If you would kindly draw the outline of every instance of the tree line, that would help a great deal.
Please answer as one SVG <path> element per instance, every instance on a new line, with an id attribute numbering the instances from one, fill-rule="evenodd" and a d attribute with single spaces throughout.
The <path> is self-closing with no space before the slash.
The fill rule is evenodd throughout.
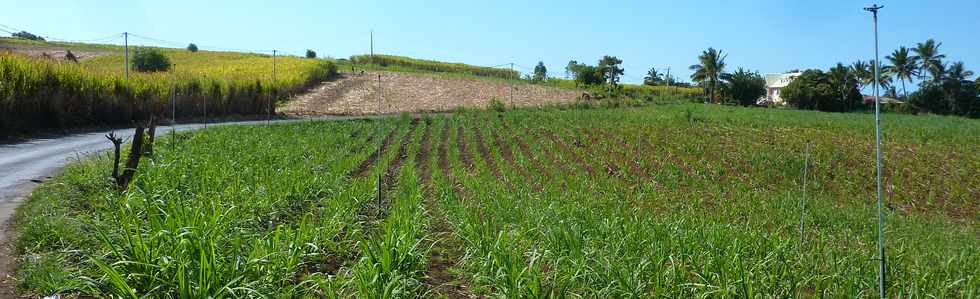
<path id="1" fill-rule="evenodd" d="M 911 48 L 901 47 L 885 57 L 880 70 L 878 85 L 883 96 L 896 99 L 904 102 L 888 106 L 900 112 L 915 113 L 927 113 L 973 117 L 980 117 L 980 96 L 976 81 L 971 80 L 975 72 L 967 70 L 962 61 L 952 62 L 946 61 L 946 55 L 940 53 L 940 43 L 930 39 Z M 820 70 L 808 70 L 782 90 L 782 96 L 790 104 L 800 108 L 827 111 L 850 111 L 864 109 L 872 105 L 865 102 L 860 91 L 875 84 L 875 61 L 859 61 L 847 66 L 839 63 L 825 72 Z M 907 89 L 907 84 L 919 80 L 919 89 L 910 94 Z M 900 82 L 901 93 L 895 83 L 896 79 Z"/>

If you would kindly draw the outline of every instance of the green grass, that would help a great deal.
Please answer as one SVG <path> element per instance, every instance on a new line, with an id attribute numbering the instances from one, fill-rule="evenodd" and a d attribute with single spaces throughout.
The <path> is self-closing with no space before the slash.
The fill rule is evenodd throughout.
<path id="1" fill-rule="evenodd" d="M 63 174 L 41 185 L 16 215 L 19 287 L 40 296 L 55 293 L 131 296 L 126 293 L 180 296 L 361 297 L 383 298 L 452 296 L 442 284 L 465 285 L 455 292 L 506 297 L 876 297 L 874 170 L 871 116 L 695 104 L 678 104 L 637 108 L 593 109 L 522 109 L 503 112 L 471 111 L 412 121 L 405 117 L 377 121 L 309 122 L 248 127 L 226 126 L 180 135 L 175 146 L 162 137 L 155 157 L 145 160 L 129 193 L 115 193 L 106 177 L 110 169 L 105 154 L 70 165 Z M 963 118 L 887 115 L 883 118 L 889 271 L 888 293 L 900 297 L 974 297 L 980 295 L 980 228 L 976 144 L 980 143 L 980 122 Z M 804 236 L 799 230 L 804 145 L 811 142 Z M 450 282 L 434 279 L 433 263 L 449 267 Z M 375 200 L 378 176 L 384 177 L 384 201 Z M 392 136 L 382 153 L 371 159 L 383 136 Z"/>

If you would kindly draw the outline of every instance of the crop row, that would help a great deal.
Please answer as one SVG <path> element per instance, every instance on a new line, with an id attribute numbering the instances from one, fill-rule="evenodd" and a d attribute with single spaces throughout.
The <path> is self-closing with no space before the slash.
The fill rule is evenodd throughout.
<path id="1" fill-rule="evenodd" d="M 18 249 L 30 256 L 17 272 L 25 287 L 39 293 L 119 294 L 124 292 L 186 294 L 190 296 L 247 295 L 347 297 L 466 297 L 486 295 L 509 297 L 652 297 L 859 296 L 873 294 L 876 279 L 872 193 L 867 187 L 866 137 L 853 127 L 812 126 L 803 121 L 766 126 L 769 110 L 679 105 L 636 109 L 555 110 L 532 109 L 503 112 L 463 112 L 447 117 L 346 122 L 315 122 L 255 127 L 224 127 L 182 136 L 172 150 L 166 144 L 136 179 L 135 190 L 119 196 L 104 179 L 106 161 L 102 158 L 71 167 L 64 176 L 42 186 L 18 217 Z M 894 135 L 908 139 L 887 144 L 890 185 L 888 220 L 889 293 L 904 296 L 972 297 L 979 288 L 976 265 L 980 264 L 975 227 L 975 179 L 966 168 L 978 159 L 940 133 L 925 136 L 907 132 Z M 811 141 L 810 187 L 805 211 L 800 211 L 803 147 Z M 924 194 L 945 191 L 943 206 Z M 971 131 L 970 123 L 950 122 L 951 126 Z M 807 221 L 803 236 L 798 228 L 801 213 Z M 777 119 L 795 111 L 775 111 Z M 839 116 L 814 114 L 827 121 Z"/>

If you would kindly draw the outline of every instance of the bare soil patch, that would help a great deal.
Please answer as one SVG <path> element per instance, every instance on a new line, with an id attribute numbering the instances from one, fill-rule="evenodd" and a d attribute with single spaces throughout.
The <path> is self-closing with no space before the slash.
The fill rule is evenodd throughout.
<path id="1" fill-rule="evenodd" d="M 105 55 L 112 54 L 108 51 L 102 51 L 98 50 L 68 47 L 54 44 L 35 45 L 27 44 L 11 43 L 0 39 L 0 52 L 11 52 L 34 57 L 49 57 L 56 60 L 67 60 L 66 56 L 69 50 L 79 61 Z"/>
<path id="2" fill-rule="evenodd" d="M 485 108 L 495 98 L 509 106 L 536 106 L 574 102 L 583 92 L 530 84 L 513 84 L 508 82 L 476 78 L 449 78 L 436 75 L 392 72 L 368 72 L 363 74 L 344 74 L 339 79 L 321 84 L 310 92 L 288 103 L 279 109 L 283 113 L 291 115 L 360 115 L 381 113 L 430 112 L 451 111 L 458 107 Z M 380 75 L 382 83 L 379 90 L 378 78 Z M 382 98 L 379 112 L 379 93 Z"/>

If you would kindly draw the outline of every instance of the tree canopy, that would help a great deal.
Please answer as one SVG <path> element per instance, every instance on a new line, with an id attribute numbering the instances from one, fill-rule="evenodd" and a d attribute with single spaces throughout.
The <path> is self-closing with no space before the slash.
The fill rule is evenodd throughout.
<path id="1" fill-rule="evenodd" d="M 765 79 L 757 72 L 752 72 L 739 68 L 734 73 L 721 76 L 726 82 L 725 86 L 726 90 L 727 98 L 730 102 L 745 106 L 751 106 L 756 104 L 759 98 L 765 95 L 766 91 L 765 87 L 766 83 Z"/>
<path id="2" fill-rule="evenodd" d="M 539 61 L 537 65 L 535 66 L 533 74 L 532 81 L 536 82 L 540 82 L 544 81 L 547 77 L 547 69 L 544 64 L 543 61 Z"/>
<path id="3" fill-rule="evenodd" d="M 155 48 L 137 48 L 134 53 L 132 62 L 132 66 L 134 70 L 142 72 L 149 72 L 168 71 L 171 66 L 169 58 L 166 56 L 159 50 Z"/>

